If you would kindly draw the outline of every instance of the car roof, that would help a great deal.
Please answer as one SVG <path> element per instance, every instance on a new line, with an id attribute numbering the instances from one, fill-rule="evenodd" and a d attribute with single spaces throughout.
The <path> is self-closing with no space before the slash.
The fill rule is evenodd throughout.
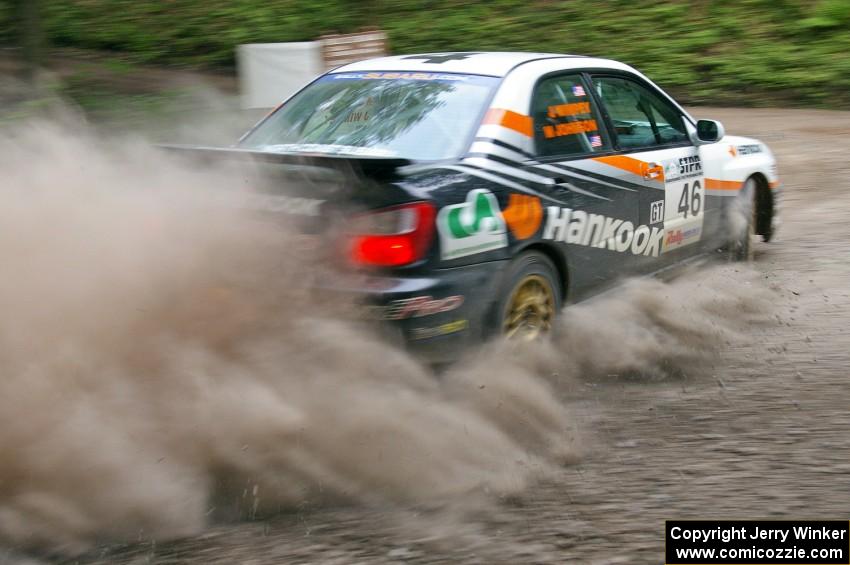
<path id="1" fill-rule="evenodd" d="M 517 66 L 528 62 L 545 59 L 575 59 L 575 66 L 581 66 L 580 60 L 591 60 L 587 57 L 575 55 L 544 53 L 502 52 L 444 52 L 444 53 L 410 54 L 370 59 L 345 65 L 330 72 L 387 71 L 438 72 L 474 74 L 503 77 Z M 598 64 L 602 59 L 593 59 Z"/>

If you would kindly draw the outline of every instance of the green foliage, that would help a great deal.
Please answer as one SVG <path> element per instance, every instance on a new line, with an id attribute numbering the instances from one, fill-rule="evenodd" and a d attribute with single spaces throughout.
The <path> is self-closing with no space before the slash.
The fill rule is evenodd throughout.
<path id="1" fill-rule="evenodd" d="M 811 16 L 804 19 L 800 22 L 801 29 L 806 30 L 819 31 L 835 29 L 846 25 L 850 20 L 850 4 L 845 0 L 821 0 L 816 6 Z"/>
<path id="2" fill-rule="evenodd" d="M 10 44 L 14 39 L 13 23 L 14 17 L 13 8 L 11 0 L 0 0 L 0 44 Z"/>
<path id="3" fill-rule="evenodd" d="M 850 56 L 850 3 L 846 0 L 738 0 L 734 3 L 703 0 L 498 0 L 459 2 L 455 0 L 182 0 L 53 0 L 45 3 L 47 31 L 54 45 L 121 51 L 130 54 L 136 62 L 221 66 L 233 66 L 235 47 L 241 43 L 307 41 L 329 32 L 351 32 L 370 25 L 388 31 L 392 50 L 397 53 L 454 50 L 524 50 L 577 53 L 618 59 L 634 65 L 689 103 L 790 103 L 850 107 Z M 8 14 L 0 3 L 0 41 L 9 37 Z"/>

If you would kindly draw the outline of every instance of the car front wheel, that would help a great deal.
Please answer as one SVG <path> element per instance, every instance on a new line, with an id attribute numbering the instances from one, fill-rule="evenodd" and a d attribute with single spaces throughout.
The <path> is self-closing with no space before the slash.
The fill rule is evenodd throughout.
<path id="1" fill-rule="evenodd" d="M 749 177 L 737 197 L 736 205 L 733 211 L 734 216 L 730 222 L 736 237 L 728 244 L 729 260 L 746 262 L 754 260 L 754 245 L 756 238 L 756 229 L 757 211 L 756 202 L 757 184 L 755 178 Z"/>

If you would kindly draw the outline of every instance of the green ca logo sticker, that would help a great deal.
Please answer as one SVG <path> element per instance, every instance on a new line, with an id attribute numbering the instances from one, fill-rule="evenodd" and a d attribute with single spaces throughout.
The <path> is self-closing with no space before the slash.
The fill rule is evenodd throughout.
<path id="1" fill-rule="evenodd" d="M 505 222 L 495 196 L 487 189 L 476 189 L 468 193 L 466 201 L 459 204 L 444 207 L 438 214 L 437 223 L 441 245 L 441 255 L 443 259 L 453 259 L 506 247 L 508 242 Z"/>

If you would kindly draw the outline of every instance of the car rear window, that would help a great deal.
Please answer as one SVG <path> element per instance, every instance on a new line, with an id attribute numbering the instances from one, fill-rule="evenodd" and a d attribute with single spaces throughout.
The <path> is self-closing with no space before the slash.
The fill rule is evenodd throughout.
<path id="1" fill-rule="evenodd" d="M 357 72 L 328 74 L 308 86 L 280 108 L 243 139 L 240 145 L 245 148 L 283 152 L 310 152 L 404 158 L 416 160 L 440 160 L 459 156 L 464 150 L 483 112 L 498 78 L 463 74 L 416 72 Z"/>

